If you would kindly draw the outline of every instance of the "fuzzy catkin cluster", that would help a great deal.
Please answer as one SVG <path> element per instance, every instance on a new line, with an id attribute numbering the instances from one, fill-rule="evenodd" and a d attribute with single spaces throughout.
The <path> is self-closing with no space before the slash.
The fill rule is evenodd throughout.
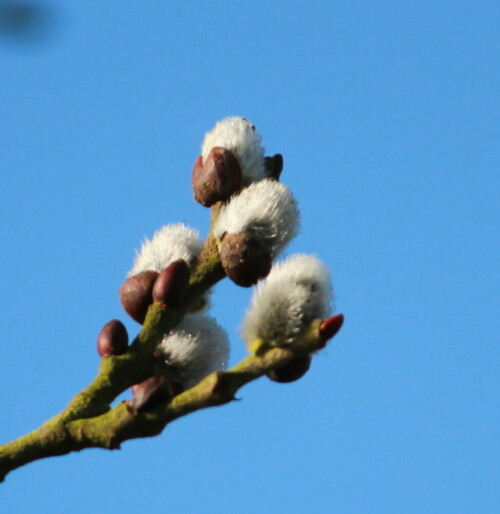
<path id="1" fill-rule="evenodd" d="M 223 147 L 233 152 L 240 162 L 243 176 L 243 184 L 247 185 L 254 181 L 260 180 L 266 177 L 266 173 L 264 165 L 264 148 L 261 142 L 262 138 L 257 132 L 254 126 L 247 119 L 240 117 L 228 117 L 218 122 L 213 129 L 206 133 L 202 145 L 202 158 L 206 160 L 212 148 L 217 147 Z"/>
<path id="2" fill-rule="evenodd" d="M 219 261 L 227 276 L 243 288 L 257 283 L 242 328 L 242 336 L 250 347 L 259 341 L 271 346 L 284 346 L 294 344 L 316 319 L 324 319 L 329 315 L 333 298 L 328 268 L 313 255 L 297 254 L 273 266 L 272 262 L 298 233 L 300 218 L 297 202 L 289 188 L 277 180 L 284 160 L 279 154 L 265 161 L 261 137 L 249 121 L 240 117 L 229 117 L 220 121 L 204 137 L 201 157 L 197 157 L 192 175 L 192 183 L 196 201 L 207 207 L 218 203 L 211 232 L 216 239 Z M 158 342 L 157 354 L 163 358 L 170 378 L 188 389 L 213 371 L 227 369 L 229 354 L 229 344 L 226 331 L 212 318 L 200 312 L 186 314 L 181 322 Z M 125 292 L 145 304 L 145 313 L 153 297 L 157 302 L 160 280 L 157 273 L 165 280 L 181 280 L 172 270 L 183 268 L 174 262 L 182 259 L 187 273 L 203 246 L 198 232 L 181 223 L 164 226 L 142 244 L 129 275 L 136 280 Z M 291 361 L 293 372 L 282 370 L 272 380 L 289 381 L 291 376 L 298 377 L 297 366 Z M 310 359 L 300 371 L 303 375 L 309 365 Z M 269 178 L 265 167 L 268 162 Z"/>
<path id="3" fill-rule="evenodd" d="M 182 385 L 184 389 L 191 387 L 213 371 L 226 369 L 229 356 L 229 345 L 227 335 L 223 328 L 211 317 L 204 314 L 187 314 L 178 326 L 167 334 L 158 345 L 159 353 L 164 359 L 171 378 Z M 164 226 L 156 231 L 151 240 L 146 240 L 137 255 L 132 269 L 128 276 L 133 276 L 142 272 L 151 270 L 159 272 L 163 270 L 173 262 L 182 259 L 187 263 L 191 263 L 201 250 L 203 244 L 197 231 L 181 223 Z M 207 302 L 208 291 L 203 299 Z"/>
<path id="4" fill-rule="evenodd" d="M 186 315 L 179 325 L 163 338 L 159 346 L 160 353 L 164 359 L 171 376 L 186 388 L 192 387 L 211 372 L 226 369 L 229 357 L 229 341 L 226 331 L 211 317 L 205 315 L 194 314 Z"/>
<path id="5" fill-rule="evenodd" d="M 242 190 L 240 194 L 233 196 L 227 204 L 222 207 L 214 228 L 214 232 L 217 238 L 221 239 L 225 233 L 245 233 L 259 240 L 267 249 L 273 257 L 277 256 L 292 239 L 297 235 L 300 216 L 297 203 L 289 188 L 282 183 L 269 179 L 254 183 Z"/>
<path id="6" fill-rule="evenodd" d="M 326 318 L 330 312 L 333 295 L 328 268 L 314 256 L 297 254 L 274 266 L 267 278 L 259 283 L 255 290 L 242 327 L 242 335 L 249 346 L 259 340 L 271 345 L 282 346 L 293 343 L 310 325 L 314 320 Z"/>
<path id="7" fill-rule="evenodd" d="M 198 231 L 195 230 L 181 223 L 176 224 L 169 224 L 164 226 L 155 232 L 151 240 L 145 240 L 136 256 L 134 264 L 127 276 L 133 276 L 141 272 L 148 270 L 153 270 L 159 272 L 166 268 L 169 264 L 178 259 L 184 259 L 189 265 L 201 250 L 203 244 Z"/>

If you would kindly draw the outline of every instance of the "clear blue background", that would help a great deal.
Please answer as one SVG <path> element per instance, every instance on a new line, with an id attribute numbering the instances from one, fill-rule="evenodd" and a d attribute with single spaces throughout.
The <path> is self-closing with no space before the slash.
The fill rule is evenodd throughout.
<path id="1" fill-rule="evenodd" d="M 125 443 L 121 452 L 93 450 L 34 463 L 12 473 L 0 487 L 1 510 L 10 513 L 255 513 L 499 513 L 498 388 L 499 333 L 498 329 L 499 37 L 500 4 L 495 1 L 273 1 L 201 2 L 91 0 L 38 3 L 46 9 L 45 24 L 26 34 L 0 34 L 0 293 L 2 340 L 0 367 L 1 442 L 6 442 L 36 427 L 59 410 L 95 376 L 98 364 L 94 340 L 104 322 L 119 316 L 134 336 L 139 327 L 122 312 L 116 293 L 142 240 L 165 223 L 183 221 L 207 233 L 209 212 L 192 201 L 190 172 L 205 132 L 226 115 L 249 117 L 263 136 L 267 154 L 282 153 L 286 161 L 282 180 L 293 189 L 302 210 L 302 231 L 289 250 L 316 254 L 331 267 L 339 312 L 346 314 L 346 325 L 301 381 L 285 386 L 262 379 L 241 390 L 243 401 L 177 420 L 158 438 Z M 233 364 L 246 354 L 237 332 L 251 292 L 224 282 L 214 295 L 214 313 L 231 335 Z"/>

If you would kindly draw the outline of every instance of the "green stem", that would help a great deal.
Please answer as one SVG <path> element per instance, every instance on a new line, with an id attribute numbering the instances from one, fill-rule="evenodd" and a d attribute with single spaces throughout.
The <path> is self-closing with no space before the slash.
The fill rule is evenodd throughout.
<path id="1" fill-rule="evenodd" d="M 233 400 L 238 390 L 246 384 L 287 363 L 297 356 L 312 353 L 322 348 L 326 343 L 319 338 L 318 323 L 313 323 L 310 330 L 297 345 L 289 349 L 273 348 L 260 355 L 251 355 L 227 372 L 220 371 L 211 374 L 194 387 L 177 396 L 166 405 L 161 405 L 152 411 L 136 414 L 127 402 L 122 402 L 113 408 L 92 417 L 81 416 L 77 419 L 73 414 L 79 410 L 74 408 L 69 416 L 67 409 L 35 431 L 10 443 L 0 446 L 0 480 L 4 479 L 9 472 L 32 461 L 52 456 L 62 455 L 87 448 L 98 447 L 108 449 L 117 449 L 124 440 L 155 436 L 162 432 L 167 424 L 181 417 L 201 409 L 225 404 Z M 91 386 L 75 398 L 89 391 Z"/>

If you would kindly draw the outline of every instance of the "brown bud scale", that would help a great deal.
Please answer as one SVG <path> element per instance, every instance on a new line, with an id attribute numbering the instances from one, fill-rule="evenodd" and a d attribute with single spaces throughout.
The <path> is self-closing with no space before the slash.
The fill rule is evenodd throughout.
<path id="1" fill-rule="evenodd" d="M 138 323 L 143 324 L 150 304 L 153 302 L 152 293 L 155 282 L 157 280 L 159 273 L 153 270 L 146 270 L 135 275 L 129 278 L 124 282 L 119 291 L 120 299 L 124 310 Z"/>
<path id="2" fill-rule="evenodd" d="M 176 395 L 183 391 L 177 382 L 173 382 L 167 377 L 163 375 L 150 377 L 150 378 L 139 384 L 135 384 L 132 388 L 133 398 L 131 402 L 132 409 L 137 413 L 145 412 L 153 409 L 161 404 L 170 401 Z"/>
<path id="3" fill-rule="evenodd" d="M 273 381 L 281 383 L 289 383 L 299 379 L 309 370 L 312 358 L 308 355 L 305 356 L 297 357 L 281 367 L 274 370 L 268 373 L 267 376 Z"/>
<path id="4" fill-rule="evenodd" d="M 120 355 L 124 353 L 128 346 L 128 334 L 126 328 L 121 321 L 114 319 L 103 326 L 97 338 L 97 350 L 99 355 L 103 358 L 109 357 L 111 355 Z"/>
<path id="5" fill-rule="evenodd" d="M 250 287 L 269 274 L 272 266 L 272 259 L 270 253 L 260 241 L 245 233 L 235 233 L 233 234 L 225 234 L 220 245 L 219 252 L 219 258 L 227 276 L 235 283 L 243 287 Z"/>
<path id="6" fill-rule="evenodd" d="M 154 285 L 152 293 L 152 297 L 154 301 L 165 305 L 169 307 L 178 307 L 183 299 L 189 287 L 190 271 L 188 264 L 182 258 L 173 262 L 162 271 L 159 276 Z"/>
<path id="7" fill-rule="evenodd" d="M 234 154 L 228 149 L 221 147 L 213 147 L 204 162 L 201 155 L 197 158 L 194 164 L 192 172 L 192 184 L 195 200 L 201 204 L 208 207 L 219 201 L 224 201 L 230 198 L 230 196 L 240 190 L 242 183 L 242 173 L 240 163 Z"/>

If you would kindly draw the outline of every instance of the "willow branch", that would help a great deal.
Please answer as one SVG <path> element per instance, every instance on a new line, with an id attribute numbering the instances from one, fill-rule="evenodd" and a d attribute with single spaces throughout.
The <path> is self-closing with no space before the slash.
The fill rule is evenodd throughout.
<path id="1" fill-rule="evenodd" d="M 31 433 L 0 447 L 0 477 L 2 481 L 10 471 L 29 463 L 43 458 L 62 455 L 88 448 L 119 449 L 122 442 L 132 439 L 155 436 L 161 433 L 167 424 L 181 417 L 201 409 L 223 405 L 234 400 L 238 390 L 246 384 L 287 363 L 295 357 L 317 351 L 325 345 L 318 331 L 319 323 L 315 323 L 301 341 L 291 349 L 272 348 L 261 355 L 251 355 L 227 372 L 220 371 L 211 374 L 194 387 L 175 397 L 172 401 L 149 412 L 138 414 L 131 409 L 129 403 L 125 401 L 97 416 L 75 419 L 74 415 L 79 409 L 67 409 L 58 416 Z M 97 386 L 93 384 L 86 391 Z M 84 390 L 77 398 L 85 394 Z"/>
<path id="2" fill-rule="evenodd" d="M 91 384 L 74 397 L 63 411 L 34 431 L 8 444 L 0 445 L 0 481 L 3 481 L 7 473 L 32 461 L 50 456 L 61 455 L 95 445 L 83 445 L 83 440 L 78 431 L 71 428 L 71 421 L 98 418 L 105 414 L 114 419 L 120 413 L 121 407 L 112 409 L 110 406 L 117 396 L 135 384 L 139 383 L 161 371 L 164 363 L 156 357 L 154 352 L 158 343 L 164 335 L 177 325 L 191 305 L 196 303 L 197 299 L 225 276 L 219 261 L 215 241 L 209 236 L 193 268 L 189 289 L 181 306 L 175 309 L 170 309 L 153 303 L 149 309 L 141 331 L 123 355 L 109 357 L 102 360 L 98 374 Z"/>
<path id="3" fill-rule="evenodd" d="M 98 374 L 91 384 L 74 397 L 63 411 L 32 432 L 0 447 L 0 481 L 4 480 L 8 473 L 31 462 L 48 457 L 58 456 L 88 448 L 118 449 L 123 442 L 131 439 L 155 436 L 161 433 L 167 424 L 181 417 L 201 409 L 226 404 L 234 400 L 238 390 L 246 384 L 281 367 L 298 357 L 311 354 L 325 346 L 324 333 L 320 333 L 321 320 L 314 321 L 304 335 L 290 347 L 284 348 L 262 346 L 232 369 L 213 373 L 192 388 L 144 412 L 138 412 L 130 402 L 125 401 L 113 407 L 112 403 L 120 394 L 134 385 L 165 372 L 165 363 L 155 352 L 159 341 L 181 321 L 185 313 L 198 304 L 205 292 L 225 277 L 214 238 L 209 236 L 192 269 L 189 288 L 180 305 L 174 308 L 155 303 L 150 306 L 140 333 L 122 355 L 112 355 L 102 359 Z M 217 206 L 211 210 L 214 218 L 217 214 Z"/>

